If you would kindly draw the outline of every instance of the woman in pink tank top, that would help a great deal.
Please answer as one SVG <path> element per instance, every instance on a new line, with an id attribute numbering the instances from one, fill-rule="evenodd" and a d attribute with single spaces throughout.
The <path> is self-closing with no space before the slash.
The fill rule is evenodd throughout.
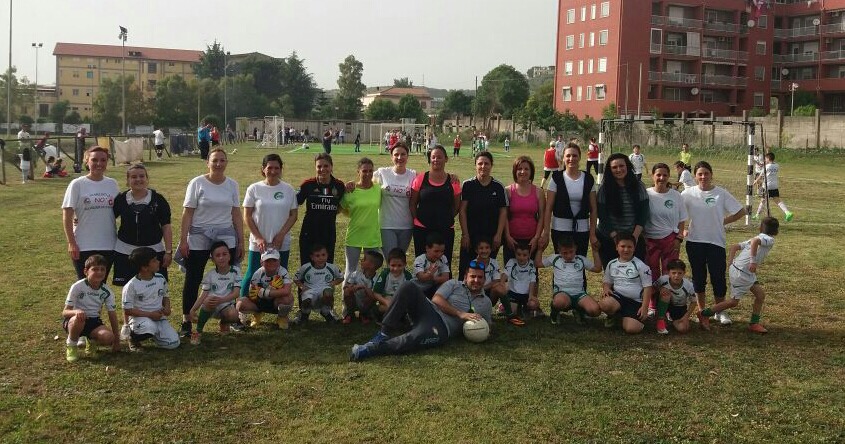
<path id="1" fill-rule="evenodd" d="M 544 195 L 538 187 L 533 184 L 535 169 L 532 159 L 527 156 L 521 156 L 514 160 L 512 174 L 515 182 L 506 188 L 509 200 L 508 222 L 505 229 L 505 236 L 504 263 L 514 256 L 514 245 L 519 242 L 526 243 L 530 246 L 532 258 L 535 253 L 543 230 L 539 220 L 544 211 L 545 201 Z"/>

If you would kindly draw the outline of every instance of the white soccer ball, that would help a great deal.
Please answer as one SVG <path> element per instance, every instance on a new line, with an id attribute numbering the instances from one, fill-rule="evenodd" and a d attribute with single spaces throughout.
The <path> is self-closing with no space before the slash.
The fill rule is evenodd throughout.
<path id="1" fill-rule="evenodd" d="M 466 339 L 472 342 L 478 343 L 483 342 L 488 339 L 490 331 L 488 323 L 482 317 L 482 319 L 466 321 L 463 325 L 463 333 Z"/>

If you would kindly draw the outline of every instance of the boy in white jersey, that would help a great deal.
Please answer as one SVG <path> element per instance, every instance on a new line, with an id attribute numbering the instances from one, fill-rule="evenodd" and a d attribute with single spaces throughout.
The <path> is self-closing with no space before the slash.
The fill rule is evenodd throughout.
<path id="1" fill-rule="evenodd" d="M 198 345 L 201 341 L 202 330 L 209 319 L 213 317 L 220 320 L 220 333 L 229 333 L 230 325 L 239 321 L 236 303 L 241 284 L 240 272 L 230 264 L 230 254 L 226 242 L 218 241 L 211 245 L 211 259 L 215 266 L 205 274 L 201 283 L 201 293 L 190 311 L 191 320 L 197 323 L 197 329 L 191 334 L 190 341 L 191 345 Z"/>
<path id="2" fill-rule="evenodd" d="M 431 233 L 426 237 L 425 253 L 416 257 L 414 261 L 413 271 L 415 276 L 413 282 L 420 287 L 427 298 L 431 299 L 439 286 L 451 279 L 451 272 L 448 264 L 448 260 L 444 254 L 445 250 L 445 241 L 442 236 L 436 233 Z"/>
<path id="3" fill-rule="evenodd" d="M 667 312 L 675 329 L 680 333 L 685 333 L 689 331 L 690 327 L 689 319 L 697 303 L 693 283 L 685 276 L 686 266 L 683 261 L 675 259 L 667 263 L 668 274 L 661 276 L 654 284 L 656 295 L 659 299 L 657 305 L 657 316 L 656 325 L 657 333 L 662 335 L 669 334 L 666 325 Z"/>
<path id="4" fill-rule="evenodd" d="M 762 286 L 757 280 L 756 273 L 759 267 L 774 245 L 774 238 L 779 232 L 779 221 L 772 217 L 764 217 L 760 225 L 760 234 L 749 240 L 730 246 L 729 257 L 730 266 L 729 273 L 732 297 L 699 312 L 699 318 L 702 328 L 709 330 L 709 318 L 713 313 L 735 307 L 737 306 L 741 297 L 750 291 L 755 297 L 753 305 L 749 331 L 756 333 L 767 333 L 767 329 L 760 324 L 761 311 L 765 300 L 765 293 Z"/>
<path id="5" fill-rule="evenodd" d="M 537 268 L 548 267 L 553 267 L 553 281 L 552 286 L 553 292 L 551 304 L 551 322 L 557 325 L 560 321 L 560 312 L 572 309 L 577 322 L 583 324 L 585 315 L 593 317 L 599 316 L 601 312 L 599 305 L 586 292 L 585 271 L 600 273 L 603 267 L 596 248 L 592 249 L 593 261 L 576 253 L 577 246 L 573 238 L 569 236 L 562 236 L 558 243 L 559 254 L 551 255 L 541 259 L 539 251 L 535 261 Z"/>
<path id="6" fill-rule="evenodd" d="M 174 349 L 180 346 L 180 339 L 178 334 L 168 321 L 168 317 L 171 313 L 171 306 L 168 290 L 168 282 L 159 272 L 160 263 L 155 250 L 148 247 L 140 247 L 133 250 L 129 256 L 129 261 L 139 272 L 125 284 L 122 291 L 122 303 L 124 314 L 128 316 L 129 336 L 129 350 L 134 351 L 140 351 L 141 342 L 147 339 L 153 339 L 158 347 L 166 349 Z"/>
<path id="7" fill-rule="evenodd" d="M 477 240 L 476 247 L 476 260 L 485 265 L 485 278 L 484 291 L 491 301 L 494 306 L 508 291 L 506 275 L 499 265 L 497 260 L 491 257 L 492 249 L 492 243 L 490 239 L 482 236 Z"/>
<path id="8" fill-rule="evenodd" d="M 615 240 L 617 253 L 619 257 L 610 261 L 605 270 L 603 281 L 603 297 L 599 303 L 602 312 L 606 314 L 608 318 L 607 326 L 614 326 L 614 317 L 618 315 L 622 317 L 622 327 L 626 334 L 638 334 L 644 329 L 644 323 L 648 317 L 648 306 L 653 293 L 653 284 L 650 268 L 643 262 L 634 256 L 635 239 L 630 233 L 618 233 Z"/>
<path id="9" fill-rule="evenodd" d="M 359 311 L 361 323 L 365 325 L 369 324 L 372 318 L 371 312 L 376 301 L 374 295 L 373 285 L 378 271 L 381 267 L 383 263 L 383 257 L 380 252 L 369 250 L 371 251 L 365 251 L 358 268 L 347 278 L 343 287 L 343 297 L 344 305 L 342 317 L 343 317 L 342 324 L 350 324 L 355 316 L 355 311 Z"/>
<path id="10" fill-rule="evenodd" d="M 779 166 L 775 161 L 775 154 L 770 152 L 765 155 L 765 173 L 758 176 L 753 184 L 763 188 L 767 193 L 769 198 L 773 200 L 784 213 L 785 217 L 785 221 L 790 222 L 793 218 L 793 213 L 789 211 L 785 203 L 781 199 L 779 195 L 779 181 L 778 176 L 779 170 Z M 761 198 L 759 205 L 753 219 L 758 219 L 762 211 L 765 204 L 765 199 Z"/>
<path id="11" fill-rule="evenodd" d="M 287 270 L 280 265 L 280 253 L 274 249 L 267 249 L 261 256 L 261 267 L 251 276 L 248 297 L 239 297 L 236 308 L 240 314 L 252 313 L 252 320 L 250 326 L 254 328 L 260 325 L 263 313 L 277 314 L 276 324 L 279 329 L 286 330 L 289 325 L 288 315 L 293 305 L 293 299 L 291 291 L 292 281 Z"/>
<path id="12" fill-rule="evenodd" d="M 317 243 L 312 246 L 310 254 L 310 262 L 301 266 L 295 275 L 294 282 L 300 290 L 300 310 L 293 322 L 298 325 L 308 322 L 310 314 L 312 308 L 317 308 L 327 322 L 338 322 L 340 318 L 333 308 L 334 304 L 334 287 L 340 284 L 344 279 L 340 269 L 334 264 L 328 262 L 328 254 L 327 249 L 324 245 Z"/>
<path id="13" fill-rule="evenodd" d="M 114 351 L 120 351 L 120 346 L 117 315 L 116 317 L 114 295 L 104 282 L 108 263 L 103 256 L 94 254 L 85 261 L 83 270 L 86 278 L 75 282 L 71 287 L 67 296 L 62 314 L 63 318 L 63 327 L 68 334 L 66 345 L 66 359 L 70 362 L 78 361 L 78 344 L 81 337 L 87 337 L 89 346 L 92 340 L 99 344 L 106 345 L 111 344 Z M 103 306 L 107 308 L 111 331 L 104 326 L 100 318 L 100 311 Z"/>
<path id="14" fill-rule="evenodd" d="M 639 182 L 642 178 L 643 171 L 647 170 L 647 165 L 643 154 L 641 154 L 641 149 L 640 145 L 636 144 L 633 147 L 633 153 L 628 156 L 633 166 L 633 172 Z"/>
<path id="15" fill-rule="evenodd" d="M 508 323 L 517 326 L 524 326 L 525 322 L 522 318 L 526 310 L 536 310 L 540 307 L 537 295 L 537 271 L 535 265 L 530 259 L 530 247 L 527 243 L 519 242 L 515 244 L 514 255 L 506 264 L 505 271 L 507 278 L 508 291 L 500 298 Z M 513 312 L 516 307 L 516 313 Z"/>
<path id="16" fill-rule="evenodd" d="M 374 281 L 373 290 L 373 296 L 377 303 L 373 313 L 380 318 L 388 309 L 395 294 L 400 285 L 407 281 L 411 281 L 414 277 L 406 268 L 406 254 L 401 248 L 394 248 L 388 254 L 388 267 L 384 268 Z"/>

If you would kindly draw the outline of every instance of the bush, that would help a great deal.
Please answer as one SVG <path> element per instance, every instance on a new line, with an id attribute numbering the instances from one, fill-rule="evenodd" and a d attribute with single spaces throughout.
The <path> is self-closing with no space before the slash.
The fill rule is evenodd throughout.
<path id="1" fill-rule="evenodd" d="M 795 116 L 814 117 L 817 109 L 815 105 L 807 104 L 794 109 L 792 115 Z"/>

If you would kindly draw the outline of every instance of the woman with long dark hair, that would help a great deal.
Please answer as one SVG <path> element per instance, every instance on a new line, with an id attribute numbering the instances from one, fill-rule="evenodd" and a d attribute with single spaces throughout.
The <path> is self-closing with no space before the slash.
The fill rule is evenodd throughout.
<path id="1" fill-rule="evenodd" d="M 646 246 L 643 231 L 648 221 L 649 213 L 649 199 L 645 187 L 636 177 L 633 172 L 633 166 L 628 156 L 622 153 L 614 153 L 609 158 L 604 170 L 603 179 L 597 193 L 597 205 L 599 222 L 597 228 L 598 246 L 602 263 L 606 265 L 609 261 L 618 257 L 615 246 L 615 238 L 618 233 L 625 232 L 632 234 L 636 240 L 634 256 L 645 261 Z"/>

